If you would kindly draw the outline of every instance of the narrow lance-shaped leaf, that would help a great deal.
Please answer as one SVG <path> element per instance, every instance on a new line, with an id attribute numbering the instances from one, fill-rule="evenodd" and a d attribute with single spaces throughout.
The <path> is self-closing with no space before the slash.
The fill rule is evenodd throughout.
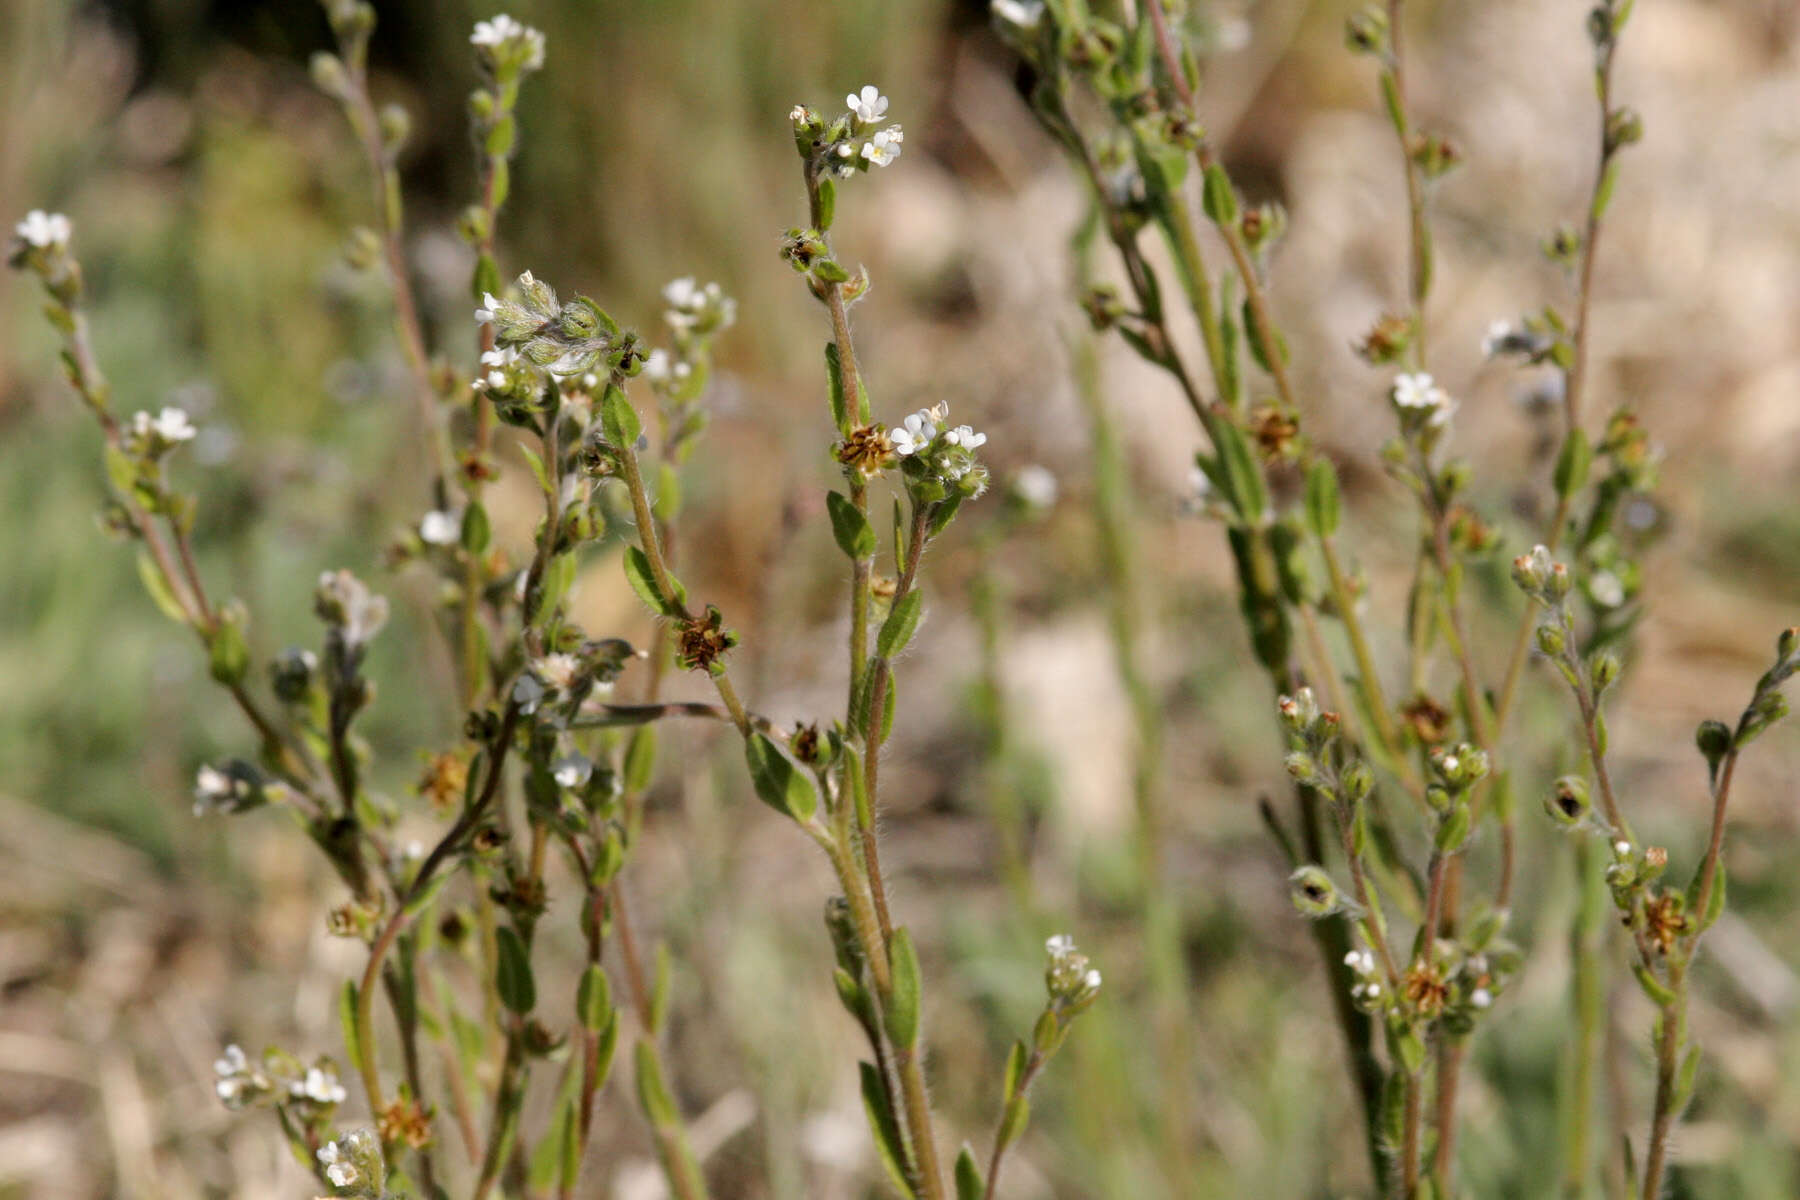
<path id="1" fill-rule="evenodd" d="M 884 658 L 892 658 L 904 648 L 915 632 L 922 612 L 923 594 L 915 588 L 897 599 L 877 638 L 877 653 Z"/>

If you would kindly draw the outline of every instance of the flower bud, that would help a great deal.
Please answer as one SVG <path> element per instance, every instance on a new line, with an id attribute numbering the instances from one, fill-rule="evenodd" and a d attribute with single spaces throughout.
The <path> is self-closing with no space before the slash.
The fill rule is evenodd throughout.
<path id="1" fill-rule="evenodd" d="M 1566 638 L 1561 626 L 1553 621 L 1546 621 L 1538 626 L 1536 632 L 1536 643 L 1541 652 L 1550 657 L 1556 658 L 1561 656 L 1566 646 Z"/>
<path id="2" fill-rule="evenodd" d="M 1643 133 L 1643 123 L 1640 115 L 1631 108 L 1624 107 L 1614 110 L 1607 115 L 1604 132 L 1606 149 L 1610 153 L 1641 140 Z"/>
<path id="3" fill-rule="evenodd" d="M 412 120 L 408 112 L 403 106 L 396 104 L 387 104 L 380 110 L 379 123 L 382 145 L 390 155 L 396 154 L 404 145 L 410 136 L 412 125 Z"/>
<path id="4" fill-rule="evenodd" d="M 1335 884 L 1320 866 L 1309 864 L 1296 869 L 1289 877 L 1290 898 L 1301 915 L 1313 918 L 1322 918 L 1338 911 L 1341 906 L 1341 899 Z"/>
<path id="5" fill-rule="evenodd" d="M 1318 766 L 1312 757 L 1303 751 L 1293 751 L 1285 756 L 1284 765 L 1289 775 L 1297 782 L 1303 785 L 1311 785 L 1318 781 L 1319 775 Z"/>
<path id="6" fill-rule="evenodd" d="M 1555 781 L 1545 801 L 1545 810 L 1552 819 L 1565 828 L 1572 828 L 1580 824 L 1588 815 L 1591 805 L 1588 789 L 1584 780 L 1578 776 L 1564 775 Z"/>
<path id="7" fill-rule="evenodd" d="M 342 62 L 335 55 L 321 51 L 313 55 L 310 61 L 310 72 L 315 85 L 323 92 L 336 99 L 344 100 L 348 93 L 348 78 Z"/>
<path id="8" fill-rule="evenodd" d="M 1365 761 L 1358 759 L 1346 766 L 1341 775 L 1341 784 L 1344 797 L 1350 803 L 1359 803 L 1371 793 L 1375 782 L 1373 773 Z"/>
<path id="9" fill-rule="evenodd" d="M 1602 650 L 1593 655 L 1589 663 L 1589 672 L 1596 692 L 1605 690 L 1617 680 L 1621 669 L 1620 658 L 1610 650 Z"/>
<path id="10" fill-rule="evenodd" d="M 1354 13 L 1346 22 L 1346 43 L 1352 51 L 1373 55 L 1385 53 L 1388 45 L 1388 20 L 1385 11 L 1377 7 L 1371 6 Z"/>

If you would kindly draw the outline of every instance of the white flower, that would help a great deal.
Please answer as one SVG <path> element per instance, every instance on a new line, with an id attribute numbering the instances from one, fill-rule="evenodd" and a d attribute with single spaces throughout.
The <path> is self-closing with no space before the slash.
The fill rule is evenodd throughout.
<path id="1" fill-rule="evenodd" d="M 1628 841 L 1622 840 L 1618 840 L 1612 845 L 1616 856 L 1622 858 L 1627 857 L 1630 853 L 1632 847 Z"/>
<path id="2" fill-rule="evenodd" d="M 796 104 L 790 111 L 789 116 L 790 122 L 799 123 L 807 121 L 810 115 L 806 107 L 802 104 Z"/>
<path id="3" fill-rule="evenodd" d="M 992 0 L 992 13 L 1001 20 L 1019 29 L 1035 29 L 1042 17 L 1045 6 L 1043 0 Z"/>
<path id="4" fill-rule="evenodd" d="M 326 1166 L 326 1175 L 333 1185 L 340 1188 L 349 1187 L 358 1180 L 358 1170 L 348 1159 L 342 1142 L 331 1142 L 322 1147 L 318 1152 L 318 1160 Z"/>
<path id="5" fill-rule="evenodd" d="M 545 36 L 541 31 L 522 24 L 508 14 L 499 14 L 490 20 L 476 23 L 469 42 L 476 47 L 497 50 L 509 45 L 517 44 L 526 47 L 527 53 L 522 65 L 524 69 L 536 71 L 543 66 L 545 51 Z"/>
<path id="6" fill-rule="evenodd" d="M 443 511 L 432 511 L 424 515 L 420 522 L 418 531 L 420 539 L 428 545 L 447 546 L 454 544 L 461 538 L 461 518 L 454 513 Z"/>
<path id="7" fill-rule="evenodd" d="M 1436 385 L 1429 373 L 1402 374 L 1396 378 L 1390 394 L 1394 404 L 1403 410 L 1424 415 L 1427 425 L 1440 426 L 1447 422 L 1455 404 L 1446 392 Z"/>
<path id="8" fill-rule="evenodd" d="M 474 311 L 474 318 L 478 324 L 489 324 L 493 322 L 501 303 L 492 293 L 484 293 L 482 306 Z"/>
<path id="9" fill-rule="evenodd" d="M 140 411 L 134 414 L 132 428 L 135 435 L 146 440 L 153 438 L 169 445 L 187 441 L 195 437 L 197 431 L 184 410 L 176 407 L 164 407 L 154 418 L 148 412 Z"/>
<path id="10" fill-rule="evenodd" d="M 859 121 L 864 124 L 872 124 L 882 119 L 889 107 L 889 100 L 873 85 L 865 85 L 859 92 L 848 95 L 846 99 L 847 106 Z"/>
<path id="11" fill-rule="evenodd" d="M 563 788 L 574 789 L 584 785 L 592 775 L 592 763 L 582 755 L 569 755 L 559 760 L 553 767 L 552 776 L 556 783 Z"/>
<path id="12" fill-rule="evenodd" d="M 1102 976 L 1100 970 L 1091 968 L 1083 976 L 1084 987 L 1090 991 L 1097 991 L 1102 985 Z"/>
<path id="13" fill-rule="evenodd" d="M 1493 998 L 1491 992 L 1485 988 L 1477 988 L 1470 994 L 1470 1004 L 1477 1009 L 1486 1009 L 1491 1006 Z"/>
<path id="14" fill-rule="evenodd" d="M 290 1086 L 290 1092 L 293 1096 L 322 1104 L 341 1104 L 347 1097 L 347 1091 L 333 1074 L 316 1066 L 309 1069 L 303 1079 L 294 1081 Z"/>
<path id="15" fill-rule="evenodd" d="M 1589 581 L 1589 590 L 1595 602 L 1604 608 L 1615 608 L 1623 604 L 1626 598 L 1622 582 L 1613 572 L 1601 570 L 1594 573 Z"/>
<path id="16" fill-rule="evenodd" d="M 1506 342 L 1513 336 L 1513 326 L 1506 319 L 1495 319 L 1490 324 L 1481 344 L 1483 356 L 1490 359 L 1502 352 Z"/>
<path id="17" fill-rule="evenodd" d="M 946 432 L 943 437 L 946 444 L 962 446 L 964 449 L 971 450 L 978 448 L 986 443 L 987 439 L 985 434 L 975 432 L 969 425 L 964 424 Z"/>
<path id="18" fill-rule="evenodd" d="M 1047 509 L 1054 505 L 1058 497 L 1059 487 L 1057 478 L 1051 471 L 1040 465 L 1032 464 L 1020 469 L 1013 482 L 1015 491 L 1024 502 L 1034 508 Z"/>
<path id="19" fill-rule="evenodd" d="M 886 166 L 901 154 L 904 136 L 899 127 L 895 126 L 878 132 L 862 147 L 861 156 L 873 166 L 880 167 Z"/>
<path id="20" fill-rule="evenodd" d="M 245 797 L 249 790 L 245 782 L 210 765 L 203 764 L 197 771 L 194 794 L 193 814 L 198 817 L 214 811 L 232 811 L 235 802 Z"/>
<path id="21" fill-rule="evenodd" d="M 1046 939 L 1046 951 L 1053 957 L 1059 958 L 1075 952 L 1075 943 L 1071 935 L 1059 934 Z"/>
<path id="22" fill-rule="evenodd" d="M 1344 958 L 1344 963 L 1359 975 L 1368 975 L 1373 974 L 1375 967 L 1375 961 L 1371 952 L 1367 948 L 1350 951 Z"/>
<path id="23" fill-rule="evenodd" d="M 921 410 L 905 417 L 901 427 L 889 431 L 888 435 L 897 455 L 905 457 L 921 451 L 931 442 L 938 432 L 937 423 L 933 418 L 931 410 Z"/>
<path id="24" fill-rule="evenodd" d="M 537 660 L 533 665 L 533 671 L 542 682 L 559 690 L 566 690 L 572 686 L 580 670 L 580 662 L 575 656 L 567 653 L 554 653 Z"/>
<path id="25" fill-rule="evenodd" d="M 26 244 L 39 249 L 65 248 L 72 237 L 72 224 L 65 215 L 58 213 L 47 213 L 41 210 L 33 210 L 15 226 L 15 234 Z"/>
<path id="26" fill-rule="evenodd" d="M 213 1065 L 215 1073 L 221 1077 L 227 1077 L 245 1072 L 248 1067 L 247 1056 L 238 1044 L 229 1044 Z"/>

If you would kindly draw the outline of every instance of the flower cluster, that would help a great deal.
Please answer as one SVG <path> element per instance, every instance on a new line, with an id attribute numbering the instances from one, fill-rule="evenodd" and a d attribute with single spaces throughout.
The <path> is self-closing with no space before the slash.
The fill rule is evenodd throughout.
<path id="1" fill-rule="evenodd" d="M 636 336 L 625 332 L 593 301 L 583 295 L 561 304 L 552 288 L 525 270 L 515 282 L 521 300 L 503 299 L 484 292 L 483 305 L 473 313 L 477 323 L 493 325 L 499 350 L 515 350 L 519 358 L 484 356 L 483 364 L 505 373 L 519 370 L 522 362 L 559 376 L 582 375 L 604 364 L 608 371 L 635 372 L 640 360 Z"/>
<path id="2" fill-rule="evenodd" d="M 469 40 L 484 71 L 495 79 L 507 79 L 520 73 L 539 70 L 544 65 L 546 41 L 541 31 L 523 24 L 507 14 L 500 14 L 490 19 L 476 24 Z"/>
<path id="3" fill-rule="evenodd" d="M 1047 939 L 1045 948 L 1049 958 L 1045 976 L 1046 987 L 1054 1010 L 1061 1014 L 1073 1015 L 1090 1006 L 1097 997 L 1102 984 L 1102 973 L 1091 965 L 1086 955 L 1078 951 L 1072 938 L 1067 935 L 1056 935 Z"/>
<path id="4" fill-rule="evenodd" d="M 940 403 L 909 415 L 899 427 L 886 431 L 886 437 L 910 482 L 913 491 L 922 501 L 942 499 L 951 494 L 971 498 L 981 495 L 988 483 L 988 472 L 973 453 L 987 442 L 986 435 L 975 431 L 967 424 L 951 427 L 947 422 L 948 404 Z"/>
<path id="5" fill-rule="evenodd" d="M 322 1145 L 316 1154 L 328 1182 L 343 1195 L 376 1197 L 381 1195 L 386 1173 L 379 1142 L 369 1129 L 356 1129 L 343 1137 Z"/>
<path id="6" fill-rule="evenodd" d="M 304 1066 L 290 1054 L 277 1050 L 267 1051 L 260 1062 L 252 1063 L 239 1045 L 228 1045 L 213 1065 L 215 1077 L 215 1094 L 233 1112 L 260 1103 L 306 1105 L 314 1114 L 345 1102 L 348 1092 L 339 1080 L 335 1064 L 323 1057 L 310 1066 Z"/>
<path id="7" fill-rule="evenodd" d="M 1351 996 L 1358 1006 L 1366 1011 L 1371 1011 L 1385 1002 L 1386 989 L 1379 976 L 1375 957 L 1371 951 L 1365 947 L 1353 950 L 1346 954 L 1343 961 L 1355 978 L 1350 991 Z"/>
<path id="8" fill-rule="evenodd" d="M 848 112 L 828 123 L 806 105 L 796 105 L 789 113 L 798 146 L 803 156 L 840 178 L 847 178 L 859 171 L 888 165 L 902 153 L 905 130 L 898 124 L 875 128 L 888 112 L 890 102 L 875 85 L 866 85 L 845 97 Z"/>

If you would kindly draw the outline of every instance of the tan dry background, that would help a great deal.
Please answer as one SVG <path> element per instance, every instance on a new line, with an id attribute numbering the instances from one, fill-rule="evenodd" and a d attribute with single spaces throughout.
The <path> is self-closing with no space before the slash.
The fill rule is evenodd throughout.
<path id="1" fill-rule="evenodd" d="M 1106 632 L 1083 419 L 1066 377 L 1073 319 L 1066 248 L 1082 197 L 1017 100 L 1006 57 L 975 3 L 609 0 L 514 9 L 552 34 L 549 69 L 528 86 L 504 269 L 531 267 L 649 329 L 665 278 L 716 278 L 743 302 L 690 483 L 689 583 L 744 630 L 756 708 L 789 721 L 836 696 L 840 578 L 823 520 L 821 322 L 774 254 L 774 235 L 801 213 L 783 113 L 875 79 L 910 133 L 898 166 L 846 189 L 838 243 L 876 274 L 858 326 L 883 415 L 939 400 L 987 432 L 997 474 L 1044 462 L 1064 485 L 1054 514 L 978 554 L 997 502 L 973 507 L 933 566 L 929 623 L 905 663 L 888 832 L 898 904 L 927 944 L 938 1097 L 953 1126 L 986 1144 L 1002 1040 L 1031 1016 L 1043 933 L 1071 929 L 1108 972 L 1107 995 L 1047 1082 L 1008 1191 L 1019 1198 L 1351 1194 L 1366 1186 L 1350 1100 L 1311 956 L 1252 802 L 1279 783 L 1279 760 L 1232 608 L 1218 530 L 1178 514 L 1197 434 L 1171 389 L 1109 344 L 1104 386 L 1129 436 L 1155 679 L 1172 722 L 1164 796 L 1177 824 L 1170 869 L 1195 982 L 1188 1182 L 1165 1179 L 1131 877 L 1130 730 Z M 335 890 L 276 816 L 194 822 L 185 799 L 196 763 L 246 745 L 191 652 L 139 595 L 128 557 L 94 528 L 103 484 L 91 432 L 55 378 L 32 287 L 0 286 L 0 1122 L 0 1197 L 311 1195 L 267 1125 L 212 1102 L 209 1064 L 224 1040 L 334 1050 L 333 990 L 361 954 L 322 932 Z M 392 674 L 422 660 L 422 579 L 381 573 L 378 546 L 422 509 L 422 488 L 392 472 L 405 426 L 378 288 L 336 265 L 335 248 L 366 213 L 364 183 L 337 114 L 308 87 L 303 60 L 326 36 L 311 5 L 15 1 L 0 9 L 0 217 L 42 205 L 70 212 L 91 280 L 99 344 L 127 409 L 182 402 L 213 432 L 183 467 L 206 501 L 200 532 L 207 577 L 252 603 L 260 653 L 312 639 L 308 583 L 323 566 L 352 565 L 401 602 L 374 665 L 394 678 L 369 721 L 381 785 L 404 796 L 419 749 L 452 737 L 457 715 Z M 1627 156 L 1598 273 L 1595 412 L 1630 400 L 1664 447 L 1669 536 L 1651 556 L 1652 602 L 1613 725 L 1624 789 L 1680 867 L 1697 851 L 1703 778 L 1690 738 L 1696 719 L 1735 712 L 1779 628 L 1800 614 L 1800 19 L 1791 0 L 1640 0 L 1618 68 L 1618 96 L 1643 111 L 1649 136 Z M 844 1021 L 830 994 L 817 915 L 828 875 L 808 846 L 752 802 L 714 731 L 686 727 L 664 743 L 689 771 L 665 786 L 633 888 L 677 960 L 673 1055 L 684 1107 L 712 1132 L 711 1180 L 722 1197 L 863 1195 L 874 1186 Z M 1482 469 L 1476 495 L 1501 518 L 1542 464 L 1514 373 L 1480 363 L 1485 324 L 1568 294 L 1533 246 L 1584 201 L 1594 133 L 1580 2 L 1452 0 L 1415 5 L 1414 103 L 1469 159 L 1434 197 L 1440 256 L 1433 322 L 1438 377 L 1462 399 L 1455 445 Z M 1281 197 L 1293 218 L 1274 276 L 1315 430 L 1339 456 L 1368 462 L 1388 427 L 1378 377 L 1347 346 L 1400 291 L 1400 180 L 1367 65 L 1341 48 L 1342 5 L 1274 0 L 1211 13 L 1231 46 L 1208 66 L 1206 116 L 1251 194 Z M 1795 831 L 1800 735 L 1781 727 L 1746 759 L 1729 859 L 1736 912 L 1710 945 L 1695 1022 L 1708 1058 L 1699 1100 L 1677 1147 L 1681 1196 L 1800 1195 Z M 1515 736 L 1527 817 L 1520 931 L 1532 963 L 1478 1046 L 1466 1167 L 1473 1195 L 1547 1195 L 1565 1020 L 1568 854 L 1533 817 L 1532 788 L 1569 762 L 1537 752 L 1565 715 L 1541 679 Z M 470 181 L 461 126 L 469 10 L 420 0 L 381 6 L 380 90 L 413 110 L 413 257 L 435 321 L 461 346 L 467 264 L 448 226 Z M 998 778 L 968 715 L 979 659 L 964 597 L 979 571 L 1002 585 L 1014 760 Z M 1396 629 L 1412 522 L 1375 469 L 1348 476 L 1378 627 Z M 1039 807 L 1032 866 L 1039 912 L 1020 915 L 1000 887 L 989 806 L 1001 785 Z M 624 1079 L 613 1085 L 594 1162 L 617 1196 L 658 1194 Z M 588 628 L 642 639 L 648 625 L 603 557 L 580 591 Z M 1629 1092 L 1642 1111 L 1644 1006 L 1620 996 Z M 1510 627 L 1515 600 L 1499 590 L 1486 629 Z"/>

